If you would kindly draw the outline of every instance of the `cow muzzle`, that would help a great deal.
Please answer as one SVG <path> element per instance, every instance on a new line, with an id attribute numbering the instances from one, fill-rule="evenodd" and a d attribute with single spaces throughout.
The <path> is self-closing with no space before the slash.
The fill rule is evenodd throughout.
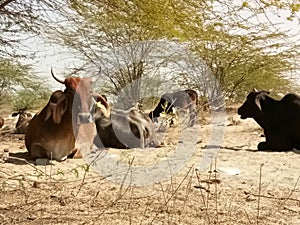
<path id="1" fill-rule="evenodd" d="M 244 113 L 244 109 L 243 111 L 240 107 L 237 111 L 238 115 L 240 115 L 240 118 L 242 119 L 246 119 L 249 117 Z"/>
<path id="2" fill-rule="evenodd" d="M 79 113 L 77 119 L 77 124 L 82 124 L 93 123 L 93 118 L 91 113 Z"/>

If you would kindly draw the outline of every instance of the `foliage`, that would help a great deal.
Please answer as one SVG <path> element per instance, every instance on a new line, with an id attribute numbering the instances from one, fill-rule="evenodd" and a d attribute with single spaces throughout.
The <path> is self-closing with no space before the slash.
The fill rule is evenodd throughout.
<path id="1" fill-rule="evenodd" d="M 48 98 L 50 90 L 43 86 L 43 80 L 38 77 L 31 72 L 31 67 L 27 65 L 22 65 L 21 63 L 7 59 L 2 58 L 0 61 L 0 104 L 13 104 L 14 109 L 25 108 L 31 109 L 38 106 L 42 102 L 39 102 Z M 7 101 L 9 97 L 15 100 L 12 101 Z"/>
<path id="2" fill-rule="evenodd" d="M 209 42 L 199 39 L 194 41 L 191 47 L 197 54 L 203 56 L 202 58 L 214 75 L 226 96 L 234 99 L 240 95 L 243 96 L 254 87 L 262 89 L 277 89 L 279 92 L 290 86 L 289 82 L 281 77 L 281 76 L 289 71 L 295 70 L 295 67 L 290 60 L 290 57 L 294 57 L 293 53 L 281 52 L 273 54 L 266 52 L 266 49 L 270 50 L 275 47 L 271 45 L 263 46 L 263 47 L 257 43 L 269 39 L 276 38 L 276 34 L 271 37 L 260 36 L 252 37 L 237 35 L 231 35 L 227 37 L 220 37 L 220 35 L 216 35 L 209 38 Z M 189 81 L 187 85 L 192 86 L 190 85 L 196 86 L 193 81 L 200 80 L 186 74 L 184 79 Z"/>
<path id="3" fill-rule="evenodd" d="M 175 40 L 187 46 L 193 55 L 203 60 L 220 86 L 225 95 L 231 98 L 243 95 L 253 87 L 268 89 L 272 88 L 277 89 L 283 87 L 288 87 L 288 83 L 282 79 L 282 75 L 298 69 L 294 60 L 298 57 L 299 46 L 288 39 L 287 31 L 279 30 L 275 21 L 273 22 L 270 17 L 284 12 L 287 17 L 283 17 L 284 20 L 297 20 L 297 13 L 299 9 L 299 4 L 282 1 L 257 1 L 253 2 L 247 1 L 237 1 L 229 3 L 223 0 L 210 1 L 182 0 L 169 1 L 155 0 L 129 0 L 125 1 L 115 0 L 109 1 L 83 0 L 70 0 L 70 7 L 75 11 L 68 18 L 70 24 L 61 23 L 56 29 L 55 36 L 50 35 L 51 38 L 66 45 L 80 54 L 85 63 L 80 69 L 87 70 L 103 69 L 102 74 L 111 93 L 116 93 L 130 83 L 142 77 L 146 77 L 161 64 L 148 64 L 144 60 L 156 47 L 150 44 L 148 46 L 132 45 L 132 43 L 150 43 L 154 40 Z M 197 87 L 201 93 L 207 92 L 206 76 L 191 74 L 187 71 L 177 71 L 178 77 L 174 80 L 185 87 Z M 142 62 L 143 68 L 138 77 L 133 76 L 135 65 L 141 65 Z M 122 46 L 128 45 L 134 46 L 120 56 L 119 51 Z M 218 85 L 213 82 L 208 85 Z M 144 50 L 143 54 L 136 54 Z M 138 93 L 142 88 L 137 88 Z"/>
<path id="4" fill-rule="evenodd" d="M 57 11 L 65 4 L 60 1 L 52 0 L 32 0 L 28 1 L 14 0 L 0 0 L 0 24 L 1 22 L 0 31 L 0 57 L 11 57 L 15 58 L 24 57 L 33 57 L 33 51 L 23 43 L 28 39 L 36 35 L 40 35 L 43 29 L 48 27 L 50 23 L 54 22 L 55 11 Z M 24 51 L 24 49 L 30 50 L 31 51 Z"/>
<path id="5" fill-rule="evenodd" d="M 0 59 L 0 97 L 3 98 L 3 96 L 8 94 L 8 93 L 12 91 L 16 91 L 17 89 L 18 88 L 26 86 L 30 81 L 29 80 L 29 66 L 23 65 L 17 62 L 12 62 L 11 60 L 7 59 Z"/>
<path id="6" fill-rule="evenodd" d="M 269 19 L 270 11 L 277 7 L 278 12 L 282 9 L 289 9 L 290 5 L 283 4 L 278 5 L 261 1 L 255 3 L 243 2 L 242 5 L 237 2 L 228 5 L 225 1 L 218 1 L 218 7 L 213 7 L 212 16 L 204 15 L 205 24 L 202 33 L 195 33 L 195 29 L 192 30 L 192 41 L 190 45 L 192 50 L 203 59 L 210 69 L 222 88 L 225 95 L 230 98 L 235 98 L 242 96 L 254 87 L 265 89 L 274 89 L 281 92 L 288 88 L 291 88 L 291 83 L 281 77 L 288 73 L 296 71 L 298 67 L 295 59 L 299 57 L 299 45 L 290 41 L 286 31 L 280 30 L 275 23 Z M 296 17 L 292 11 L 290 16 Z M 273 17 L 277 14 L 271 15 Z"/>
<path id="7" fill-rule="evenodd" d="M 86 63 L 80 69 L 90 71 L 91 69 L 98 72 L 101 67 L 101 77 L 100 81 L 104 83 L 106 93 L 112 94 L 119 97 L 122 102 L 139 100 L 143 96 L 140 92 L 145 92 L 146 90 L 150 93 L 158 89 L 164 79 L 159 68 L 164 62 L 156 62 L 150 59 L 151 54 L 154 54 L 159 48 L 153 40 L 160 40 L 165 37 L 170 38 L 176 38 L 184 35 L 176 27 L 180 21 L 180 11 L 184 10 L 185 1 L 181 1 L 175 4 L 161 0 L 143 1 L 83 1 L 73 0 L 70 5 L 76 12 L 76 18 L 72 13 L 69 19 L 73 25 L 66 27 L 64 23 L 56 30 L 55 36 L 50 35 L 50 39 L 55 39 L 66 45 L 79 53 L 83 58 Z M 146 81 L 148 85 L 142 86 Z M 152 84 L 159 85 L 154 87 Z M 163 59 L 166 61 L 170 59 Z"/>
<path id="8" fill-rule="evenodd" d="M 17 91 L 13 99 L 13 109 L 16 110 L 24 108 L 29 109 L 27 110 L 34 109 L 39 109 L 43 107 L 49 99 L 50 93 L 51 95 L 50 91 L 44 88 L 40 88 L 40 89 L 31 90 L 29 89 Z"/>

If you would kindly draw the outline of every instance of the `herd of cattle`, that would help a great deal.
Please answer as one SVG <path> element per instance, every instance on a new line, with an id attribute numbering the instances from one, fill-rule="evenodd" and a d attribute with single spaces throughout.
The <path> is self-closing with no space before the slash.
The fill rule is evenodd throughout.
<path id="1" fill-rule="evenodd" d="M 95 144 L 99 149 L 108 147 L 125 149 L 126 148 L 135 148 L 156 147 L 160 145 L 161 141 L 155 129 L 154 123 L 163 111 L 167 113 L 172 112 L 173 107 L 184 109 L 189 111 L 189 126 L 193 126 L 197 120 L 197 112 L 198 96 L 195 90 L 187 90 L 164 94 L 154 110 L 147 114 L 134 107 L 127 110 L 111 109 L 105 96 L 100 95 L 92 91 L 92 83 L 90 78 L 67 78 L 63 80 L 58 79 L 51 70 L 52 77 L 58 82 L 65 85 L 65 91 L 58 90 L 53 92 L 46 106 L 39 112 L 33 116 L 25 110 L 20 110 L 11 116 L 19 116 L 16 126 L 15 133 L 25 134 L 25 145 L 32 159 L 45 158 L 61 161 L 69 157 L 80 157 Z M 238 110 L 241 119 L 252 118 L 263 128 L 266 140 L 258 144 L 258 150 L 289 150 L 293 148 L 300 149 L 300 97 L 294 94 L 288 94 L 278 102 L 269 96 L 269 92 L 254 90 L 248 94 L 247 99 Z M 4 119 L 0 117 L 0 129 L 4 123 Z"/>
<path id="2" fill-rule="evenodd" d="M 52 93 L 46 106 L 39 112 L 33 116 L 25 110 L 20 110 L 11 116 L 19 116 L 16 126 L 15 133 L 25 133 L 25 145 L 32 159 L 41 158 L 46 158 L 61 161 L 68 157 L 82 157 L 82 151 L 88 151 L 94 143 L 98 148 L 108 147 L 117 148 L 144 148 L 149 146 L 154 147 L 159 146 L 161 142 L 160 138 L 157 134 L 152 119 L 156 121 L 162 111 L 170 112 L 173 107 L 180 107 L 189 110 L 190 116 L 189 126 L 193 126 L 196 120 L 196 106 L 198 97 L 196 92 L 192 90 L 187 90 L 163 95 L 159 103 L 150 116 L 134 107 L 127 110 L 116 109 L 112 109 L 108 103 L 105 96 L 100 95 L 92 91 L 92 83 L 90 78 L 77 78 L 72 77 L 61 80 L 56 77 L 51 70 L 52 77 L 58 82 L 65 85 L 65 91 L 57 90 Z M 167 102 L 168 107 L 165 110 L 160 104 Z M 2 126 L 5 120 L 1 119 Z"/>

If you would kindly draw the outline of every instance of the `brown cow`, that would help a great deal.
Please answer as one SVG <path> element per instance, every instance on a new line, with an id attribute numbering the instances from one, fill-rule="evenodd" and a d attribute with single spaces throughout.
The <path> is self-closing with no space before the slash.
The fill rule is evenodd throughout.
<path id="1" fill-rule="evenodd" d="M 4 124 L 4 120 L 1 116 L 0 118 L 0 128 L 2 128 Z"/>
<path id="2" fill-rule="evenodd" d="M 26 111 L 26 109 L 19 109 L 19 111 L 12 114 L 13 117 L 15 117 L 19 115 L 19 117 L 15 127 L 15 133 L 18 134 L 25 134 L 30 120 L 32 119 L 32 114 Z"/>
<path id="3" fill-rule="evenodd" d="M 42 158 L 54 159 L 60 161 L 71 155 L 75 154 L 74 157 L 80 157 L 80 153 L 78 149 L 83 152 L 89 150 L 93 143 L 93 140 L 96 134 L 96 130 L 95 125 L 92 119 L 91 111 L 93 110 L 95 98 L 92 95 L 91 82 L 91 78 L 84 78 L 74 77 L 66 78 L 63 82 L 55 77 L 51 68 L 51 74 L 55 80 L 65 85 L 65 89 L 64 92 L 58 90 L 53 93 L 52 94 L 48 103 L 42 110 L 33 117 L 29 124 L 25 137 L 25 144 L 28 151 L 33 159 Z M 109 110 L 109 107 L 107 103 L 101 96 L 97 95 L 97 99 L 104 105 L 103 110 Z M 110 111 L 105 111 L 107 117 Z"/>

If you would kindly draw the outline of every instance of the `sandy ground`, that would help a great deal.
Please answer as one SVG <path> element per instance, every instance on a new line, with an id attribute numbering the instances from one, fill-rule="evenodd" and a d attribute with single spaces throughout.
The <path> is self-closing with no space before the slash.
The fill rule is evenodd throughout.
<path id="1" fill-rule="evenodd" d="M 209 115 L 202 116 L 200 124 L 190 129 L 182 129 L 179 125 L 159 134 L 164 140 L 164 147 L 143 150 L 139 149 L 124 150 L 110 149 L 94 152 L 89 157 L 88 165 L 84 159 L 69 159 L 60 163 L 51 161 L 49 165 L 37 165 L 29 159 L 24 144 L 24 135 L 12 134 L 8 131 L 14 126 L 15 118 L 5 117 L 6 128 L 1 128 L 0 143 L 0 152 L 7 148 L 10 153 L 9 161 L 0 163 L 0 224 L 268 224 L 300 225 L 300 151 L 276 152 L 260 152 L 256 150 L 257 144 L 264 139 L 261 130 L 253 120 L 240 120 L 233 109 L 227 112 L 225 126 L 214 123 Z M 218 149 L 213 140 L 220 141 L 221 147 L 216 159 L 206 170 L 201 170 L 203 159 L 212 151 Z"/>

